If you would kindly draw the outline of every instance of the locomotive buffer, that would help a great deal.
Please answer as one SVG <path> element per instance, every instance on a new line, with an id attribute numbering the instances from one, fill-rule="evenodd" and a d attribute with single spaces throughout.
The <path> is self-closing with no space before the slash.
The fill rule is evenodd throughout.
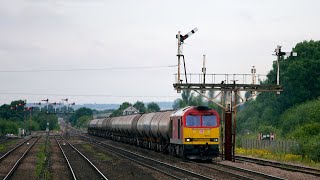
<path id="1" fill-rule="evenodd" d="M 277 84 L 268 84 L 264 83 L 262 84 L 256 83 L 255 78 L 263 75 L 257 75 L 254 66 L 251 70 L 251 74 L 212 74 L 210 75 L 206 74 L 205 59 L 205 54 L 203 57 L 203 62 L 202 75 L 198 75 L 201 82 L 195 83 L 191 83 L 191 78 L 193 74 L 187 74 L 186 69 L 184 56 L 182 53 L 182 46 L 186 38 L 195 33 L 198 29 L 196 28 L 184 36 L 180 35 L 180 30 L 177 35 L 178 43 L 178 68 L 177 81 L 173 85 L 174 89 L 179 93 L 183 90 L 193 90 L 205 98 L 221 107 L 223 111 L 221 118 L 221 151 L 223 160 L 235 161 L 235 150 L 236 128 L 236 121 L 237 107 L 250 99 L 255 97 L 262 92 L 275 92 L 279 95 L 283 88 L 280 84 L 280 71 L 279 62 L 283 56 L 295 56 L 298 54 L 294 52 L 281 52 L 281 46 L 277 46 L 275 50 L 275 54 L 277 57 Z M 180 68 L 180 57 L 183 57 L 185 74 L 185 82 L 181 81 Z M 252 83 L 247 83 L 244 81 L 237 83 L 241 78 L 237 79 L 234 77 L 242 77 L 249 76 L 252 75 Z M 219 93 L 215 97 L 211 98 L 204 93 L 207 91 L 218 91 Z M 244 92 L 248 91 L 251 92 L 251 97 L 247 99 L 242 98 L 240 92 Z M 206 76 L 212 76 L 212 83 L 206 83 Z M 218 75 L 224 76 L 223 80 L 219 82 L 215 82 Z M 216 100 L 220 95 L 221 103 L 217 102 Z M 186 76 L 190 77 L 189 84 Z M 237 99 L 241 99 L 242 102 L 237 102 Z"/>

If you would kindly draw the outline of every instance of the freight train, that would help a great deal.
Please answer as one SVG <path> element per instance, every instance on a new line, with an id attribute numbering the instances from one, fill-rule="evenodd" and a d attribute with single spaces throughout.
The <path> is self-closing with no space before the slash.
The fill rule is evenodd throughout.
<path id="1" fill-rule="evenodd" d="M 165 111 L 152 113 L 138 114 L 116 117 L 112 117 L 100 119 L 94 119 L 89 122 L 88 129 L 88 133 L 91 135 L 105 137 L 117 141 L 128 143 L 172 155 L 190 159 L 209 160 L 219 155 L 220 118 L 218 112 L 205 106 L 199 106 L 195 107 L 188 107 L 174 111 Z"/>

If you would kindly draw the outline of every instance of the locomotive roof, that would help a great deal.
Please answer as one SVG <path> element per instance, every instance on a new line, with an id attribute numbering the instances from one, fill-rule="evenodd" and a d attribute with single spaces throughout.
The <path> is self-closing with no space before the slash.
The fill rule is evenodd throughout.
<path id="1" fill-rule="evenodd" d="M 180 109 L 175 112 L 171 115 L 171 117 L 176 116 L 183 116 L 185 112 L 191 109 L 194 109 L 202 111 L 203 110 L 211 110 L 209 107 L 205 106 L 187 106 L 187 107 Z"/>
<path id="2" fill-rule="evenodd" d="M 171 117 L 176 116 L 183 116 L 184 113 L 188 110 L 194 107 L 192 106 L 187 106 L 187 107 L 180 109 L 175 112 L 171 115 Z"/>

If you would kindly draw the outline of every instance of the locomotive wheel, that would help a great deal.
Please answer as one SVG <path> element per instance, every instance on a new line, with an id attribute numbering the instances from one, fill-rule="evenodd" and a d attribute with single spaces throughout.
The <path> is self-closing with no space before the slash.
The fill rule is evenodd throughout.
<path id="1" fill-rule="evenodd" d="M 169 154 L 172 156 L 175 156 L 175 149 L 174 145 L 169 145 L 168 150 L 169 150 Z"/>

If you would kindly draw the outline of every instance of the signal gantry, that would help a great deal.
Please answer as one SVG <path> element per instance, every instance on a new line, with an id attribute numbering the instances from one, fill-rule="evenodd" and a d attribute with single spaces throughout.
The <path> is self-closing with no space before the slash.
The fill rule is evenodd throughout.
<path id="1" fill-rule="evenodd" d="M 235 161 L 235 150 L 236 128 L 236 121 L 237 107 L 244 103 L 248 100 L 255 97 L 262 92 L 275 92 L 279 95 L 283 88 L 280 84 L 280 77 L 279 70 L 280 72 L 279 62 L 282 56 L 297 56 L 296 52 L 281 52 L 281 46 L 277 46 L 276 52 L 277 60 L 277 83 L 275 84 L 264 81 L 259 78 L 267 76 L 265 75 L 257 74 L 255 66 L 252 67 L 251 74 L 207 74 L 206 63 L 206 55 L 203 56 L 203 61 L 202 74 L 187 74 L 186 71 L 185 59 L 183 53 L 183 47 L 184 41 L 199 29 L 195 28 L 187 34 L 182 36 L 180 30 L 176 36 L 178 40 L 178 67 L 177 80 L 173 85 L 174 89 L 179 93 L 183 90 L 193 90 L 205 98 L 222 108 L 223 112 L 221 115 L 221 151 L 223 159 L 231 161 Z M 185 75 L 185 83 L 181 80 L 180 69 L 180 58 L 183 57 Z M 217 91 L 219 92 L 215 97 L 210 97 L 205 94 L 206 90 L 212 92 Z M 251 92 L 251 97 L 247 98 L 243 98 L 239 92 Z M 190 81 L 186 80 L 188 75 Z M 196 76 L 196 78 L 192 78 L 192 76 Z M 259 81 L 255 81 L 257 77 Z M 249 78 L 249 81 L 245 80 Z"/>

